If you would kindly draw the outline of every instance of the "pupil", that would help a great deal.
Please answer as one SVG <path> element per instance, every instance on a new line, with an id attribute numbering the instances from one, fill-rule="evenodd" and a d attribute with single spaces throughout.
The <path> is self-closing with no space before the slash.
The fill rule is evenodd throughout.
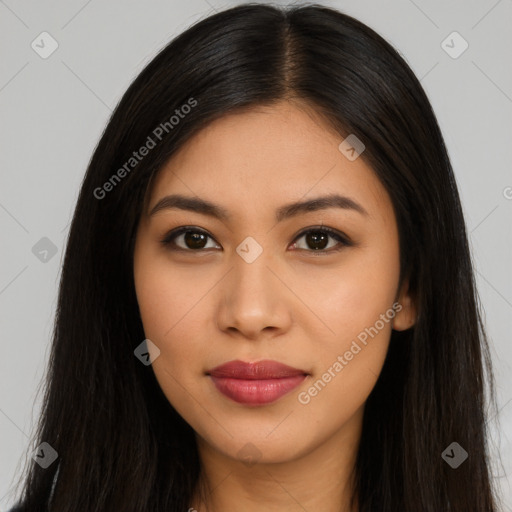
<path id="1" fill-rule="evenodd" d="M 317 232 L 313 232 L 306 235 L 309 246 L 316 250 L 323 250 L 327 245 L 328 237 L 325 233 Z M 317 245 L 320 244 L 320 246 Z"/>
<path id="2" fill-rule="evenodd" d="M 205 243 L 206 236 L 202 233 L 187 231 L 184 236 L 185 242 L 189 248 L 200 249 L 204 247 Z"/>

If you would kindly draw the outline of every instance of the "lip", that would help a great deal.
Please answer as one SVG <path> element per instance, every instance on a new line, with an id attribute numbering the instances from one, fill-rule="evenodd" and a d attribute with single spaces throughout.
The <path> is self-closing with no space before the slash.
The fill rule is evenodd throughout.
<path id="1" fill-rule="evenodd" d="M 261 405 L 274 402 L 298 386 L 309 374 L 305 370 L 299 369 L 271 360 L 264 360 L 251 363 L 238 360 L 234 360 L 216 367 L 207 372 L 219 392 L 236 402 L 248 405 Z"/>

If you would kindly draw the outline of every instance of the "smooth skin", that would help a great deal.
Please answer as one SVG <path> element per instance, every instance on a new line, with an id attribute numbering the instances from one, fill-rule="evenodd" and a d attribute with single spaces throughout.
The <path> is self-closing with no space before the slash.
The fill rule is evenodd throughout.
<path id="1" fill-rule="evenodd" d="M 200 481 L 212 489 L 206 500 L 211 512 L 348 511 L 353 483 L 349 476 L 353 467 L 361 433 L 364 406 L 383 366 L 392 329 L 403 330 L 412 327 L 417 314 L 405 283 L 399 291 L 399 237 L 393 207 L 387 192 L 361 156 L 352 162 L 337 148 L 343 139 L 304 104 L 282 100 L 276 104 L 226 116 L 211 123 L 186 142 L 158 174 L 147 194 L 148 206 L 139 222 L 134 255 L 134 274 L 137 297 L 145 334 L 161 351 L 152 364 L 156 377 L 169 402 L 194 429 L 204 470 Z M 206 371 L 233 359 L 251 362 L 269 358 L 306 371 L 310 374 L 301 385 L 271 404 L 249 407 L 227 398 L 216 389 Z M 306 405 L 297 399 L 305 392 L 347 351 L 360 333 L 374 324 L 397 301 L 402 308 Z M 276 223 L 275 211 L 284 205 L 335 193 L 349 197 L 364 208 L 366 215 L 352 209 L 334 207 L 299 213 Z M 164 197 L 173 193 L 198 198 L 220 205 L 231 217 L 221 220 L 206 214 L 175 208 L 164 208 L 149 216 L 151 209 Z M 197 241 L 178 234 L 167 247 L 160 242 L 169 232 L 181 226 L 190 226 L 209 235 Z M 263 250 L 250 264 L 236 249 L 250 236 Z M 334 229 L 352 242 L 348 246 L 321 231 L 322 225 Z M 201 512 L 206 508 L 197 493 L 190 506 Z M 316 239 L 300 234 L 307 228 L 315 228 Z M 258 246 L 243 246 L 253 255 Z M 252 452 L 250 462 L 243 458 Z"/>

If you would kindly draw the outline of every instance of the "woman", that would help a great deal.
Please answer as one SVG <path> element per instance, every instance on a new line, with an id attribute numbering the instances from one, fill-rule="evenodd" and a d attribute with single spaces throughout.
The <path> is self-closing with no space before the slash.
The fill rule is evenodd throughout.
<path id="1" fill-rule="evenodd" d="M 37 438 L 40 460 L 28 469 L 18 510 L 175 511 L 261 510 L 384 511 L 495 511 L 497 507 L 488 467 L 484 407 L 485 389 L 493 390 L 488 347 L 479 312 L 465 225 L 454 176 L 440 130 L 422 86 L 399 54 L 370 28 L 342 13 L 317 5 L 283 8 L 249 3 L 218 13 L 194 25 L 166 46 L 133 82 L 118 105 L 94 153 L 81 188 L 65 254 L 45 400 Z"/>

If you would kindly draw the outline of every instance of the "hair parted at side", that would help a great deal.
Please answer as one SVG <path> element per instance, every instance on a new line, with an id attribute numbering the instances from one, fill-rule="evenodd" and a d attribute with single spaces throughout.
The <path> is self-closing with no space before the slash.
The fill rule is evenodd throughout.
<path id="1" fill-rule="evenodd" d="M 423 88 L 400 54 L 373 30 L 350 16 L 317 4 L 286 7 L 246 3 L 206 17 L 172 40 L 139 74 L 117 105 L 89 163 L 71 224 L 63 265 L 42 411 L 32 449 L 45 441 L 58 452 L 57 462 L 44 470 L 30 459 L 19 498 L 20 511 L 187 511 L 199 475 L 200 463 L 192 429 L 171 406 L 159 386 L 151 367 L 142 365 L 133 352 L 145 337 L 136 299 L 133 276 L 133 255 L 135 232 L 150 181 L 174 153 L 193 135 L 220 116 L 285 99 L 317 111 L 342 138 L 353 132 L 367 146 L 361 157 L 371 166 L 391 197 L 399 229 L 401 281 L 407 277 L 419 312 L 414 328 L 401 332 L 393 331 L 386 363 L 365 407 L 362 436 L 355 470 L 356 494 L 360 512 L 433 511 L 496 512 L 497 500 L 491 482 L 485 418 L 486 390 L 493 399 L 494 388 L 486 335 L 480 313 L 466 229 L 456 183 L 440 129 Z M 470 453 L 468 458 L 456 471 L 444 462 L 440 453 L 455 440 Z M 150 136 L 156 145 L 134 163 L 132 153 L 146 144 Z M 168 122 L 183 105 L 190 105 L 178 122 Z"/>

